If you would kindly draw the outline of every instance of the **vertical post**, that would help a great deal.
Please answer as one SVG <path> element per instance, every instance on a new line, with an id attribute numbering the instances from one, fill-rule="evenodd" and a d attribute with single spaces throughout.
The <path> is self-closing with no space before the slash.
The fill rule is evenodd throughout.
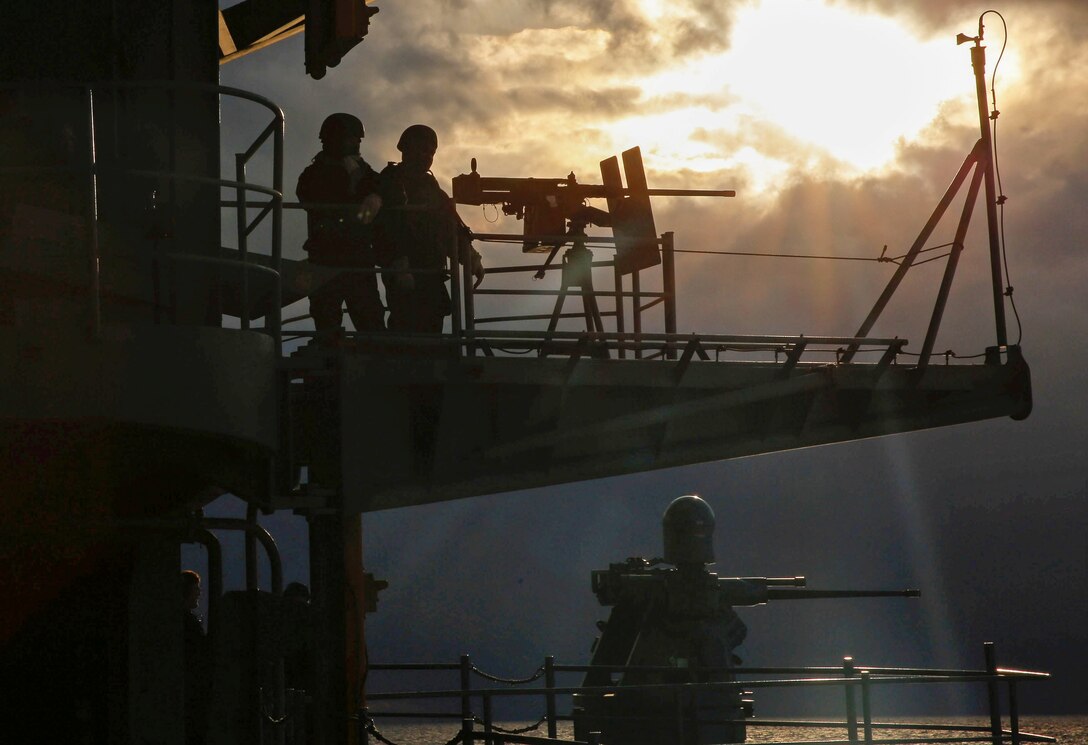
<path id="1" fill-rule="evenodd" d="M 997 213 L 997 203 L 992 134 L 985 90 L 985 47 L 981 46 L 980 39 L 971 50 L 971 60 L 976 83 L 976 90 L 982 145 L 981 163 L 984 169 L 985 181 L 985 194 L 992 284 L 997 344 L 1002 347 L 1007 345 L 1006 322 L 1004 308 L 1003 279 L 1001 265 L 1001 251 Z"/>
<path id="2" fill-rule="evenodd" d="M 462 724 L 460 734 L 460 739 L 461 745 L 472 745 L 474 741 L 474 722 L 470 715 L 469 717 L 462 717 Z"/>
<path id="3" fill-rule="evenodd" d="M 988 675 L 987 684 L 988 703 L 991 729 L 991 736 L 993 745 L 1001 745 L 1002 735 L 998 683 L 998 677 L 994 645 L 994 642 L 984 642 L 984 652 L 987 675 Z"/>
<path id="4" fill-rule="evenodd" d="M 90 298 L 91 331 L 93 338 L 99 338 L 101 327 L 101 266 L 98 234 L 96 154 L 94 117 L 95 118 L 93 89 L 87 86 L 84 90 L 86 96 L 87 112 L 88 142 L 86 169 L 86 184 L 87 194 L 86 205 L 87 235 L 89 244 Z"/>
<path id="5" fill-rule="evenodd" d="M 482 697 L 483 716 L 484 724 L 484 734 L 490 744 L 493 732 L 492 696 L 485 692 Z"/>
<path id="6" fill-rule="evenodd" d="M 661 239 L 662 275 L 664 298 L 664 321 L 665 331 L 668 335 L 677 333 L 675 275 L 674 233 L 670 231 L 662 234 Z M 675 348 L 672 343 L 668 342 L 665 347 L 665 358 L 670 360 L 675 359 Z"/>
<path id="7" fill-rule="evenodd" d="M 459 342 L 462 337 L 462 311 L 463 307 L 462 292 L 462 266 L 460 262 L 461 256 L 459 236 L 455 233 L 452 239 L 453 243 L 452 250 L 448 252 L 447 265 L 452 264 L 449 268 L 450 279 L 451 311 L 451 333 Z"/>
<path id="8" fill-rule="evenodd" d="M 472 254 L 473 248 L 471 242 L 467 242 L 464 249 L 469 252 L 467 256 L 462 257 L 464 261 L 461 268 L 463 280 L 464 294 L 464 329 L 468 338 L 473 339 L 475 330 L 474 289 L 474 278 L 472 274 Z M 471 345 L 465 352 L 465 356 L 476 356 L 475 345 Z"/>
<path id="9" fill-rule="evenodd" d="M 247 528 L 244 532 L 245 556 L 245 574 L 247 591 L 254 591 L 258 589 L 259 582 L 258 577 L 257 539 L 254 531 Z M 256 525 L 258 507 L 250 501 L 247 505 L 246 525 Z"/>
<path id="10" fill-rule="evenodd" d="M 850 742 L 858 742 L 858 737 L 857 716 L 853 684 L 849 682 L 855 676 L 855 669 L 852 657 L 848 656 L 843 658 L 843 675 L 849 681 L 844 687 L 848 738 Z"/>
<path id="11" fill-rule="evenodd" d="M 313 742 L 323 745 L 348 743 L 350 735 L 344 708 L 348 695 L 346 663 L 346 619 L 347 615 L 344 568 L 344 541 L 343 516 L 337 512 L 312 514 L 308 516 L 310 561 L 313 674 L 312 708 Z"/>
<path id="12" fill-rule="evenodd" d="M 1021 741 L 1019 727 L 1019 719 L 1016 680 L 1010 678 L 1008 682 L 1008 694 L 1011 737 L 1012 745 L 1020 745 Z"/>
<path id="13" fill-rule="evenodd" d="M 471 720 L 473 715 L 471 705 L 471 660 L 469 655 L 461 655 L 460 662 L 460 684 L 462 695 L 461 703 L 463 720 Z"/>
<path id="14" fill-rule="evenodd" d="M 626 357 L 625 341 L 623 337 L 625 326 L 623 295 L 623 275 L 618 264 L 613 260 L 614 279 L 615 315 L 616 330 L 620 337 L 618 351 L 618 358 L 623 359 Z"/>
<path id="15" fill-rule="evenodd" d="M 249 308 L 249 287 L 248 250 L 246 192 L 244 185 L 246 177 L 246 155 L 242 153 L 235 153 L 236 208 L 236 230 L 242 275 L 241 282 L 241 329 L 250 329 Z"/>
<path id="16" fill-rule="evenodd" d="M 342 591 L 344 596 L 344 640 L 345 696 L 341 711 L 344 718 L 366 706 L 365 689 L 368 660 L 365 641 L 365 609 L 366 581 L 363 570 L 362 522 L 360 516 L 344 514 L 342 518 L 342 534 L 343 547 L 342 558 L 344 583 Z M 347 745 L 358 745 L 349 740 Z"/>
<path id="17" fill-rule="evenodd" d="M 273 137 L 273 188 L 277 195 L 273 197 L 272 230 L 272 246 L 271 251 L 272 267 L 275 271 L 272 299 L 274 306 L 268 310 L 267 318 L 272 332 L 274 347 L 278 355 L 282 349 L 282 238 L 283 170 L 284 144 L 284 115 L 277 107 Z"/>
<path id="18" fill-rule="evenodd" d="M 556 697 L 554 690 L 556 682 L 554 664 L 555 658 L 551 655 L 545 657 L 544 665 L 545 677 L 545 685 L 548 690 L 546 694 L 546 715 L 548 730 L 548 737 L 552 739 L 557 739 L 557 730 Z"/>
<path id="19" fill-rule="evenodd" d="M 636 359 L 641 359 L 642 355 L 642 347 L 641 334 L 642 330 L 641 315 L 642 310 L 641 306 L 640 283 L 640 270 L 636 269 L 631 273 L 632 279 L 632 292 L 633 332 L 636 337 L 634 355 Z"/>
<path id="20" fill-rule="evenodd" d="M 864 740 L 867 745 L 871 745 L 873 740 L 871 709 L 871 701 L 870 672 L 866 670 L 861 672 L 862 701 L 862 705 L 864 732 Z"/>
<path id="21" fill-rule="evenodd" d="M 209 577 L 207 600 L 208 604 L 207 633 L 210 639 L 220 632 L 219 621 L 219 610 L 220 600 L 223 594 L 223 570 L 222 547 L 217 537 L 208 530 L 201 528 L 195 532 L 196 539 L 204 546 L 207 552 L 208 573 Z"/>

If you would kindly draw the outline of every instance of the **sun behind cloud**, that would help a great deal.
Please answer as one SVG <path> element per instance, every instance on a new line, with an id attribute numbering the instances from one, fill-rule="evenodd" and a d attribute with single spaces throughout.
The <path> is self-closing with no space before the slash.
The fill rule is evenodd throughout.
<path id="1" fill-rule="evenodd" d="M 809 0 L 767 0 L 742 7 L 733 18 L 727 50 L 681 61 L 650 76 L 629 80 L 644 92 L 639 112 L 602 125 L 620 148 L 640 143 L 654 168 L 702 172 L 738 168 L 748 170 L 757 189 L 768 188 L 793 169 L 832 168 L 841 176 L 859 175 L 886 167 L 894 161 L 898 144 L 916 139 L 944 108 L 968 117 L 974 114 L 974 88 L 967 49 L 955 47 L 953 34 L 925 40 L 914 36 L 894 19 Z M 669 19 L 666 5 L 643 2 L 645 12 L 659 24 Z M 668 101 L 686 95 L 687 104 L 670 108 Z M 1015 62 L 1006 57 L 1001 74 L 1008 75 Z"/>

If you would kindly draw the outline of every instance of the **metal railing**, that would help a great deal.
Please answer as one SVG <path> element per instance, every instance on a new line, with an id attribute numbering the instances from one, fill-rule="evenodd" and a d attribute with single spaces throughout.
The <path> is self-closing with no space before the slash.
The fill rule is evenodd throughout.
<path id="1" fill-rule="evenodd" d="M 445 273 L 449 280 L 453 308 L 449 334 L 408 334 L 389 331 L 377 333 L 352 333 L 348 337 L 364 349 L 416 348 L 447 356 L 489 356 L 527 354 L 573 357 L 588 356 L 679 361 L 683 367 L 696 358 L 705 361 L 757 354 L 789 370 L 806 354 L 831 364 L 845 362 L 856 354 L 878 354 L 882 366 L 894 363 L 909 341 L 901 338 L 839 336 L 705 334 L 677 332 L 677 294 L 675 288 L 674 234 L 665 233 L 656 241 L 661 248 L 661 290 L 644 290 L 637 272 L 625 281 L 614 260 L 590 261 L 586 270 L 611 269 L 612 286 L 597 290 L 590 284 L 573 290 L 565 281 L 558 288 L 492 287 L 474 288 L 468 262 L 449 261 Z M 480 316 L 476 312 L 478 298 L 557 298 L 551 313 L 512 313 L 496 316 Z M 496 278 L 534 274 L 538 279 L 556 271 L 565 271 L 563 264 L 534 264 L 488 266 L 487 275 L 489 286 Z M 658 332 L 645 331 L 647 311 L 660 307 L 662 316 L 654 322 L 665 330 Z M 394 269 L 373 267 L 341 269 L 343 273 L 393 275 Z M 521 235 L 476 234 L 476 240 L 503 242 L 524 239 Z M 559 329 L 559 321 L 576 318 L 586 321 L 586 330 Z M 288 341 L 314 337 L 314 331 L 293 328 L 285 334 Z M 568 299 L 583 302 L 582 312 L 563 312 L 563 302 Z M 589 236 L 585 242 L 613 246 L 617 240 L 609 236 Z M 310 316 L 306 312 L 283 320 L 284 325 L 307 321 Z M 314 206 L 298 202 L 283 202 L 283 209 L 299 210 Z M 548 328 L 513 328 L 520 323 L 538 323 L 548 319 Z M 612 307 L 600 309 L 596 300 L 612 300 Z M 235 206 L 236 202 L 223 202 L 223 206 Z M 502 324 L 502 328 L 486 328 L 493 324 Z M 255 207 L 261 203 L 249 202 L 246 206 Z M 610 328 L 606 329 L 603 320 L 608 318 Z M 536 236 L 543 240 L 556 236 Z"/>
<path id="2" fill-rule="evenodd" d="M 699 668 L 692 673 L 733 675 L 732 681 L 595 686 L 557 686 L 557 675 L 595 671 L 619 674 L 631 672 L 677 674 L 676 667 L 561 665 L 548 656 L 532 675 L 515 680 L 489 675 L 474 666 L 468 654 L 452 664 L 406 663 L 369 665 L 370 672 L 458 672 L 460 684 L 456 688 L 391 692 L 368 692 L 365 707 L 357 715 L 361 743 L 373 738 L 388 745 L 389 741 L 375 724 L 378 719 L 448 720 L 460 726 L 450 745 L 476 742 L 537 744 L 558 739 L 558 722 L 574 720 L 574 714 L 558 714 L 558 699 L 574 696 L 617 696 L 641 690 L 677 695 L 716 689 L 741 694 L 756 690 L 799 689 L 803 691 L 841 689 L 844 715 L 841 720 L 728 719 L 702 720 L 703 724 L 743 723 L 755 727 L 845 731 L 846 739 L 826 742 L 892 745 L 896 743 L 954 743 L 985 742 L 994 745 L 1057 741 L 1053 737 L 1021 731 L 1017 690 L 1020 682 L 1049 678 L 1047 673 L 1001 668 L 996 665 L 993 643 L 984 644 L 986 669 L 944 669 L 861 666 L 847 656 L 841 666 Z M 986 686 L 989 725 L 951 723 L 875 721 L 872 693 L 875 688 L 944 684 L 979 685 Z M 498 725 L 493 714 L 496 698 L 525 697 L 543 699 L 544 711 L 537 724 L 511 731 Z M 423 701 L 459 701 L 459 710 L 432 711 L 418 708 Z M 908 739 L 875 736 L 879 732 L 912 732 L 921 736 Z M 473 675 L 507 687 L 473 688 Z M 1002 726 L 1001 687 L 1006 687 L 1008 728 Z M 411 702 L 409 709 L 378 708 L 386 702 Z M 546 724 L 547 738 L 526 734 Z M 526 687 L 543 677 L 544 687 Z M 795 745 L 795 741 L 776 741 L 777 745 Z"/>
<path id="3" fill-rule="evenodd" d="M 253 192 L 267 197 L 258 216 L 250 222 L 243 207 L 237 210 L 240 258 L 236 260 L 212 255 L 174 250 L 160 256 L 173 263 L 191 263 L 236 268 L 241 271 L 241 292 L 243 308 L 249 305 L 249 270 L 270 274 L 273 283 L 272 300 L 276 307 L 269 311 L 267 329 L 279 348 L 281 340 L 279 299 L 282 294 L 280 267 L 282 255 L 282 175 L 284 120 L 282 111 L 268 99 L 245 90 L 218 85 L 164 81 L 106 81 L 90 83 L 1 83 L 0 89 L 17 99 L 17 106 L 33 110 L 39 97 L 59 93 L 78 99 L 83 137 L 63 163 L 47 163 L 13 166 L 0 163 L 0 175 L 70 174 L 79 177 L 82 205 L 77 217 L 84 219 L 84 243 L 88 269 L 87 285 L 89 325 L 93 335 L 98 337 L 102 323 L 102 256 L 100 248 L 100 177 L 187 183 L 234 190 L 238 196 Z M 102 161 L 96 127 L 103 114 L 95 102 L 108 91 L 118 97 L 122 92 L 138 90 L 196 94 L 247 100 L 265 108 L 273 115 L 271 120 L 244 153 L 237 154 L 234 180 L 168 170 L 155 170 L 121 167 Z M 271 137 L 272 144 L 272 187 L 245 182 L 245 166 Z M 272 236 L 266 265 L 250 261 L 245 239 L 265 217 L 270 217 Z M 155 311 L 161 306 L 157 278 L 151 278 Z M 249 319 L 243 314 L 242 329 L 249 329 Z M 114 120 L 122 115 L 116 110 Z M 174 128 L 167 135 L 174 137 Z M 157 191 L 150 187 L 149 195 Z"/>

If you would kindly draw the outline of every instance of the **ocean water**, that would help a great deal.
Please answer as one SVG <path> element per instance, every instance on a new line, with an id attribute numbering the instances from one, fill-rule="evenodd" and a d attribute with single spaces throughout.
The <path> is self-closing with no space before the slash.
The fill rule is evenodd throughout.
<path id="1" fill-rule="evenodd" d="M 458 724 L 410 723 L 402 721 L 384 721 L 377 719 L 377 727 L 380 734 L 396 745 L 447 745 L 458 733 Z M 1021 718 L 1020 732 L 1055 737 L 1060 745 L 1088 745 L 1088 716 L 1033 716 Z M 748 727 L 748 742 L 752 743 L 845 741 L 847 735 L 845 729 L 817 729 L 793 727 Z M 884 730 L 874 732 L 874 739 L 890 738 L 921 739 L 927 736 L 943 739 L 946 744 L 958 733 L 943 731 L 904 731 Z M 913 717 L 902 721 L 948 725 L 975 725 L 988 726 L 989 720 L 984 717 L 942 718 Z M 559 722 L 559 736 L 570 739 L 573 733 L 570 722 Z M 523 727 L 529 723 L 508 722 L 501 725 L 508 730 Z M 546 729 L 543 725 L 537 730 L 526 734 L 546 736 Z M 980 737 L 979 733 L 964 733 L 968 737 Z"/>

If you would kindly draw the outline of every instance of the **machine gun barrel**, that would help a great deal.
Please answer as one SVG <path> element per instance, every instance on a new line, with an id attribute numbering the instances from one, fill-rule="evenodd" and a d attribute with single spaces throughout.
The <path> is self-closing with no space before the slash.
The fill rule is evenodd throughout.
<path id="1" fill-rule="evenodd" d="M 768 588 L 767 593 L 768 600 L 799 599 L 842 598 L 907 597 L 919 597 L 921 593 L 916 589 L 892 590 L 821 590 L 799 589 L 788 589 Z"/>
<path id="2" fill-rule="evenodd" d="M 734 606 L 748 606 L 764 604 L 769 601 L 778 600 L 833 598 L 890 597 L 916 597 L 920 595 L 919 590 L 811 590 L 805 588 L 806 581 L 804 577 L 783 578 L 741 577 L 725 578 L 719 577 L 716 581 L 718 596 L 728 604 Z"/>
<path id="3" fill-rule="evenodd" d="M 736 197 L 736 191 L 732 190 L 681 189 L 655 189 L 651 188 L 646 191 L 649 196 L 674 196 L 697 197 Z M 629 193 L 625 188 L 624 193 Z"/>
<path id="4" fill-rule="evenodd" d="M 596 198 L 601 199 L 610 196 L 629 196 L 632 191 L 626 188 L 610 191 L 602 184 L 582 184 L 564 179 L 536 178 L 480 177 L 470 180 L 470 176 L 457 176 L 454 185 L 454 198 L 458 203 L 471 205 L 508 203 L 529 204 L 549 200 L 572 200 L 578 203 L 585 199 Z M 649 188 L 645 193 L 651 196 L 715 197 L 736 197 L 736 190 L 684 189 Z"/>
<path id="5" fill-rule="evenodd" d="M 803 576 L 795 577 L 781 577 L 771 578 L 751 577 L 741 578 L 747 581 L 761 582 L 767 587 L 786 587 L 801 588 L 806 586 L 808 580 Z"/>

